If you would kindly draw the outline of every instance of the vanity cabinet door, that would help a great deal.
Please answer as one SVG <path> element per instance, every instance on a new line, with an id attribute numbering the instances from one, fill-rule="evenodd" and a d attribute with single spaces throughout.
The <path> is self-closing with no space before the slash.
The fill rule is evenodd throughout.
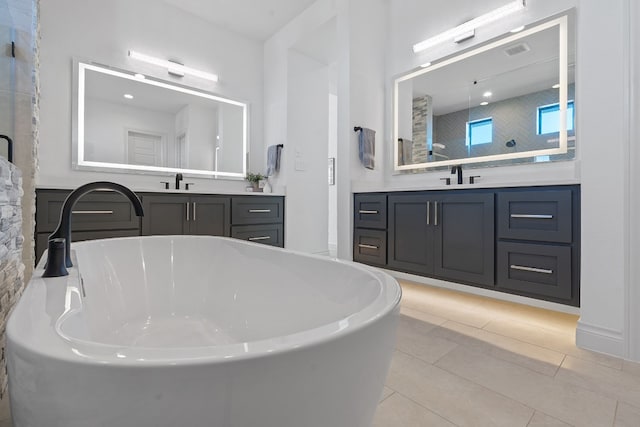
<path id="1" fill-rule="evenodd" d="M 189 199 L 191 204 L 190 209 L 189 234 L 196 235 L 225 236 L 230 236 L 230 206 L 231 200 L 229 197 L 209 196 L 193 196 Z"/>
<path id="2" fill-rule="evenodd" d="M 387 265 L 392 269 L 410 273 L 425 274 L 432 274 L 434 267 L 434 257 L 433 253 L 434 229 L 433 220 L 434 200 L 423 194 L 393 194 L 388 196 L 388 220 L 389 224 L 388 233 L 388 254 Z"/>
<path id="3" fill-rule="evenodd" d="M 487 193 L 469 193 L 445 194 L 439 197 L 435 209 L 435 255 L 434 274 L 440 278 L 486 286 L 494 286 L 494 192 Z"/>
<path id="4" fill-rule="evenodd" d="M 143 195 L 142 199 L 144 211 L 144 215 L 142 218 L 142 235 L 178 235 L 189 234 L 191 211 L 190 196 L 185 196 L 164 194 L 162 195 Z"/>

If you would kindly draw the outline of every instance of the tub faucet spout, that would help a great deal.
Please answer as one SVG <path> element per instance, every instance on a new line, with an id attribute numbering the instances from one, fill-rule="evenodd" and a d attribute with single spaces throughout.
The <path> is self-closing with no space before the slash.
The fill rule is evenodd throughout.
<path id="1" fill-rule="evenodd" d="M 70 256 L 71 232 L 71 220 L 73 207 L 82 196 L 94 190 L 112 190 L 120 193 L 127 197 L 133 205 L 136 215 L 140 217 L 144 215 L 142 203 L 136 194 L 126 187 L 116 183 L 103 181 L 99 181 L 86 184 L 79 187 L 70 193 L 64 201 L 58 225 L 55 231 L 50 235 L 48 240 L 59 239 L 65 239 L 65 263 L 66 267 L 73 267 Z M 53 256 L 53 252 L 49 251 L 47 260 L 47 264 L 52 263 L 62 263 L 62 257 L 58 256 Z M 53 266 L 50 271 L 60 271 L 61 275 L 65 275 L 62 266 Z"/>

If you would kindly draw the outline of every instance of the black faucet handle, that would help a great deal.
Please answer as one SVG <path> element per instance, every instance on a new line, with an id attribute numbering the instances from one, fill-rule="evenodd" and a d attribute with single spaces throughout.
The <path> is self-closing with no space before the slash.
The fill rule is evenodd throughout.
<path id="1" fill-rule="evenodd" d="M 185 185 L 185 190 L 189 190 L 190 186 L 192 186 L 196 184 L 192 182 L 186 182 Z"/>
<path id="2" fill-rule="evenodd" d="M 475 176 L 470 176 L 469 179 L 469 184 L 474 184 L 476 182 L 477 178 L 481 178 L 481 176 L 477 175 Z"/>
<path id="3" fill-rule="evenodd" d="M 159 182 L 162 184 L 164 184 L 164 188 L 168 190 L 170 188 L 169 185 L 170 187 L 170 182 L 164 181 Z"/>
<path id="4" fill-rule="evenodd" d="M 451 178 L 448 177 L 442 178 L 439 179 L 445 181 L 445 185 L 450 185 L 451 183 Z"/>

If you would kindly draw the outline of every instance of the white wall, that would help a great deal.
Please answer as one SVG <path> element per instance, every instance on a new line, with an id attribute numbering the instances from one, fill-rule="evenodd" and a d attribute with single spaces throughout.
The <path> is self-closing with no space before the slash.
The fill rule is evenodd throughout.
<path id="1" fill-rule="evenodd" d="M 52 187 L 58 186 L 72 188 L 86 182 L 105 179 L 118 181 L 135 189 L 162 189 L 160 181 L 167 179 L 159 176 L 75 171 L 71 169 L 71 140 L 72 58 L 76 57 L 146 74 L 216 93 L 223 96 L 248 102 L 250 118 L 251 170 L 260 171 L 264 169 L 263 122 L 263 67 L 262 44 L 217 27 L 195 16 L 162 2 L 151 0 L 76 1 L 72 0 L 59 0 L 54 2 L 43 1 L 40 5 L 42 35 L 40 60 L 41 74 L 40 167 L 38 185 Z M 164 58 L 177 59 L 191 67 L 217 73 L 220 77 L 219 83 L 211 83 L 195 77 L 170 78 L 164 69 L 128 58 L 127 50 L 135 50 Z M 189 179 L 198 183 L 197 190 L 202 191 L 231 190 L 244 191 L 245 181 Z"/>
<path id="2" fill-rule="evenodd" d="M 117 104 L 97 99 L 88 99 L 86 105 L 86 116 L 85 127 L 86 131 L 85 156 L 86 160 L 116 163 L 126 163 L 127 157 L 127 130 L 147 132 L 164 136 L 166 144 L 171 146 L 174 139 L 174 116 L 166 113 Z M 168 147 L 167 152 L 171 152 Z"/>
<path id="3" fill-rule="evenodd" d="M 312 252 L 328 252 L 328 191 L 327 186 L 328 128 L 328 96 L 330 89 L 329 68 L 326 64 L 318 63 L 292 49 L 297 42 L 319 30 L 322 26 L 336 16 L 336 3 L 331 0 L 319 0 L 267 40 L 264 46 L 265 82 L 265 146 L 283 144 L 280 172 L 269 179 L 275 191 L 286 189 L 285 218 L 285 246 L 290 249 Z"/>

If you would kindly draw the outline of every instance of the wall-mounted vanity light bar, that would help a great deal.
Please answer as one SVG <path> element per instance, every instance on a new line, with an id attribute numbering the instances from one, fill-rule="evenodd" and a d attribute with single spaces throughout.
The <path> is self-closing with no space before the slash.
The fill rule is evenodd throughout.
<path id="1" fill-rule="evenodd" d="M 492 11 L 477 17 L 451 29 L 418 43 L 413 46 L 414 53 L 417 53 L 444 42 L 449 41 L 454 41 L 458 43 L 469 38 L 473 37 L 475 29 L 508 16 L 525 8 L 525 0 L 516 0 L 507 4 Z"/>
<path id="2" fill-rule="evenodd" d="M 135 51 L 130 50 L 128 54 L 129 57 L 151 64 L 166 68 L 170 74 L 178 76 L 183 76 L 187 74 L 209 80 L 215 82 L 219 81 L 218 75 L 191 68 L 173 61 L 166 60 L 148 55 Z"/>

